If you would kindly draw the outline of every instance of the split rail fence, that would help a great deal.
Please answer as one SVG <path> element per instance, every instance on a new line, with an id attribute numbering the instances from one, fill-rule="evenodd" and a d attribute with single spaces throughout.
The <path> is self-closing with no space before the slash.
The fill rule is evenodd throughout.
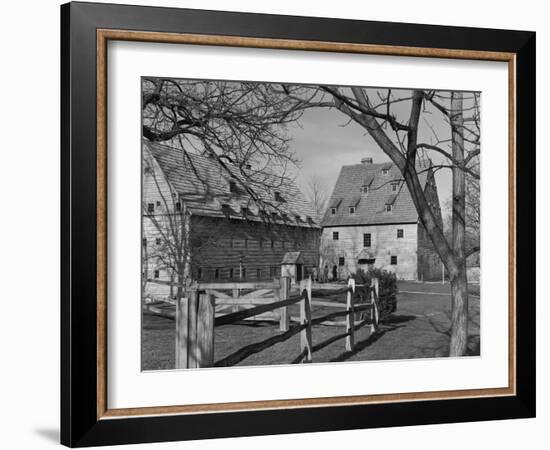
<path id="1" fill-rule="evenodd" d="M 378 324 L 379 315 L 378 296 L 378 279 L 373 279 L 371 286 L 355 284 L 355 280 L 350 279 L 346 287 L 339 289 L 317 289 L 313 292 L 311 278 L 300 282 L 298 294 L 290 295 L 290 278 L 283 277 L 272 282 L 214 283 L 198 283 L 187 289 L 185 296 L 172 302 L 175 303 L 175 326 L 176 330 L 175 353 L 175 368 L 222 367 L 233 366 L 253 355 L 300 334 L 300 344 L 299 353 L 290 363 L 312 363 L 314 353 L 339 340 L 345 338 L 345 351 L 353 351 L 355 344 L 355 333 L 367 324 L 371 324 L 371 332 L 375 331 Z M 243 347 L 218 361 L 214 361 L 214 328 L 234 324 L 243 320 L 274 320 L 279 322 L 280 333 L 258 342 Z M 312 334 L 312 327 L 319 324 L 344 326 L 345 331 L 313 345 Z M 341 309 L 319 317 L 312 317 L 312 306 Z M 165 316 L 159 301 L 143 306 L 148 312 Z M 341 294 L 346 296 L 346 303 L 323 300 L 323 298 L 334 297 Z M 293 305 L 299 305 L 299 317 L 290 317 L 289 307 Z M 343 317 L 345 321 L 334 321 Z M 230 313 L 223 313 L 229 309 Z"/>

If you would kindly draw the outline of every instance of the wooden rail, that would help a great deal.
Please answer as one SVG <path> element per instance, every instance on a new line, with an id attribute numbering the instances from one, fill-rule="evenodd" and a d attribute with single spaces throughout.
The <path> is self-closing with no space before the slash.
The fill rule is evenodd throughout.
<path id="1" fill-rule="evenodd" d="M 232 366 L 257 353 L 300 334 L 300 354 L 290 362 L 294 363 L 311 363 L 313 353 L 345 337 L 345 351 L 353 351 L 355 344 L 355 333 L 367 324 L 371 323 L 371 332 L 375 332 L 378 321 L 378 279 L 373 280 L 372 286 L 356 285 L 355 280 L 350 279 L 347 287 L 334 290 L 316 290 L 312 292 L 311 278 L 301 281 L 298 295 L 289 296 L 290 280 L 284 277 L 277 282 L 251 283 L 196 283 L 186 288 L 186 296 L 175 301 L 176 341 L 176 368 L 218 367 Z M 214 363 L 214 327 L 228 325 L 273 311 L 279 311 L 281 333 L 259 342 L 247 345 Z M 314 345 L 312 341 L 312 326 L 327 322 L 338 317 L 345 317 L 345 331 Z M 312 318 L 312 305 L 316 306 L 342 308 L 343 310 Z M 216 317 L 216 303 L 236 307 L 246 305 L 247 309 L 235 310 L 231 313 Z M 288 307 L 299 303 L 300 314 L 297 325 L 289 326 Z M 313 294 L 317 297 L 328 297 L 342 294 L 346 293 L 346 303 L 312 300 Z M 368 303 L 355 304 L 356 287 L 366 287 Z M 144 306 L 145 310 L 152 314 L 165 316 L 156 302 Z M 369 316 L 360 321 L 355 321 L 355 313 L 369 310 Z M 261 296 L 272 290 L 275 297 L 267 298 Z M 231 289 L 231 296 L 221 291 Z M 243 295 L 242 290 L 256 290 Z M 163 284 L 167 282 L 154 281 Z"/>

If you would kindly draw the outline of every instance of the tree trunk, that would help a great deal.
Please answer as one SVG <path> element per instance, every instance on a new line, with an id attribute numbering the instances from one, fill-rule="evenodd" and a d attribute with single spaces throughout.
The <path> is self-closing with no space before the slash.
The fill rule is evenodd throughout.
<path id="1" fill-rule="evenodd" d="M 451 316 L 451 335 L 449 356 L 462 356 L 466 354 L 468 333 L 468 291 L 466 271 L 465 238 L 465 172 L 457 164 L 464 162 L 463 113 L 463 94 L 459 92 L 451 92 L 451 106 L 452 152 L 455 163 L 452 170 L 453 180 L 452 243 L 452 247 L 456 262 L 456 268 L 450 272 L 451 282 L 452 309 Z"/>

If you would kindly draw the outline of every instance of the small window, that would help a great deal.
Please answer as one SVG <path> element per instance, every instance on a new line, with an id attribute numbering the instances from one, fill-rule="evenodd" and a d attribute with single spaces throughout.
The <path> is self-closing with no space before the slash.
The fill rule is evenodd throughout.
<path id="1" fill-rule="evenodd" d="M 397 238 L 403 238 L 404 236 L 404 230 L 402 229 L 397 229 Z"/>
<path id="2" fill-rule="evenodd" d="M 333 239 L 334 241 L 338 241 L 339 239 L 339 232 L 333 232 Z"/>
<path id="3" fill-rule="evenodd" d="M 340 266 L 344 266 L 345 262 L 345 258 L 343 257 L 339 257 L 338 261 L 338 265 Z"/>
<path id="4" fill-rule="evenodd" d="M 155 270 L 154 273 L 154 277 L 155 279 L 159 279 L 160 275 L 160 274 L 159 270 Z"/>
<path id="5" fill-rule="evenodd" d="M 389 173 L 389 169 L 382 169 L 382 173 L 383 175 L 387 175 Z"/>
<path id="6" fill-rule="evenodd" d="M 144 238 L 142 240 L 142 246 L 145 247 L 147 246 L 147 240 L 148 239 Z"/>
<path id="7" fill-rule="evenodd" d="M 349 215 L 355 215 L 356 208 L 354 207 L 349 207 Z"/>
<path id="8" fill-rule="evenodd" d="M 391 188 L 392 192 L 397 192 L 398 188 L 398 183 L 391 183 Z"/>
<path id="9" fill-rule="evenodd" d="M 366 247 L 371 247 L 371 233 L 365 233 L 363 237 L 363 246 Z"/>
<path id="10" fill-rule="evenodd" d="M 159 207 L 161 206 L 161 202 L 160 201 L 156 201 L 156 206 Z"/>
<path id="11" fill-rule="evenodd" d="M 229 270 L 229 278 L 231 278 L 232 279 L 234 275 L 234 270 L 235 269 L 231 268 Z"/>
<path id="12" fill-rule="evenodd" d="M 391 204 L 386 204 L 385 207 L 386 212 L 392 212 L 393 208 L 393 205 Z"/>
<path id="13" fill-rule="evenodd" d="M 214 277 L 215 279 L 219 279 L 219 268 L 216 268 L 214 273 Z"/>
<path id="14" fill-rule="evenodd" d="M 333 207 L 331 209 L 331 215 L 336 215 L 336 211 L 337 209 Z"/>
<path id="15" fill-rule="evenodd" d="M 153 213 L 154 211 L 154 203 L 148 203 L 147 208 L 148 213 Z"/>
<path id="16" fill-rule="evenodd" d="M 369 192 L 369 186 L 367 185 L 363 185 L 361 188 L 361 192 L 364 194 L 368 194 Z"/>
<path id="17" fill-rule="evenodd" d="M 397 265 L 397 256 L 393 255 L 391 257 L 391 265 Z"/>
<path id="18" fill-rule="evenodd" d="M 175 204 L 175 208 L 177 212 L 180 212 L 181 210 L 181 202 L 176 202 Z"/>

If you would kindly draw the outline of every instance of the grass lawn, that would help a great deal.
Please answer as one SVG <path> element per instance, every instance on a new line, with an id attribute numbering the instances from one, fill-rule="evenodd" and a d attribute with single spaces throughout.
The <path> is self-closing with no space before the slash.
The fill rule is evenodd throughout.
<path id="1" fill-rule="evenodd" d="M 450 288 L 448 284 L 400 282 L 397 310 L 376 333 L 371 334 L 367 325 L 355 334 L 355 348 L 353 352 L 345 352 L 345 339 L 339 340 L 313 354 L 313 362 L 356 361 L 442 357 L 448 355 L 449 335 Z M 174 321 L 146 314 L 143 318 L 142 345 L 142 370 L 174 369 Z M 263 340 L 280 332 L 278 324 L 267 322 L 244 322 L 215 328 L 215 361 L 220 360 L 246 345 Z M 241 361 L 239 365 L 260 365 L 287 364 L 300 353 L 300 336 L 296 335 L 290 339 Z M 472 290 L 470 298 L 470 324 L 469 355 L 479 355 L 479 299 Z M 344 326 L 317 325 L 312 328 L 313 345 L 345 331 Z M 333 308 L 314 308 L 313 317 L 321 316 L 336 310 Z M 290 312 L 290 316 L 298 316 L 297 306 L 293 305 Z"/>

